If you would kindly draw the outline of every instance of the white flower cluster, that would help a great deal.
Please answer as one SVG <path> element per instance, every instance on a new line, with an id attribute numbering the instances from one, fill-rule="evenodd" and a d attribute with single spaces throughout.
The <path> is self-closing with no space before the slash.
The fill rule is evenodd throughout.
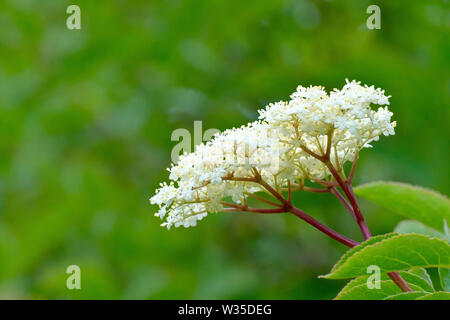
<path id="1" fill-rule="evenodd" d="M 259 183 L 251 181 L 256 169 L 262 179 L 279 192 L 288 182 L 302 184 L 305 179 L 315 180 L 330 178 L 330 172 L 324 162 L 310 154 L 323 156 L 327 155 L 333 165 L 341 171 L 345 162 L 353 160 L 356 152 L 365 147 L 370 147 L 370 142 L 377 141 L 380 135 L 393 135 L 396 123 L 391 121 L 392 113 L 385 107 L 379 107 L 377 111 L 371 109 L 371 104 L 389 105 L 388 98 L 381 89 L 361 85 L 357 81 L 347 82 L 341 91 L 336 89 L 329 94 L 321 87 L 298 87 L 296 92 L 291 95 L 291 100 L 268 105 L 264 110 L 259 110 L 260 120 L 241 127 L 228 130 L 215 136 L 211 141 L 197 146 L 195 152 L 181 156 L 177 165 L 173 165 L 169 170 L 171 183 L 162 185 L 151 199 L 151 203 L 159 205 L 160 209 L 155 215 L 166 221 L 161 225 L 169 228 L 173 225 L 186 227 L 193 226 L 210 212 L 219 212 L 223 209 L 222 200 L 229 197 L 236 203 L 245 203 L 248 194 L 266 191 Z"/>

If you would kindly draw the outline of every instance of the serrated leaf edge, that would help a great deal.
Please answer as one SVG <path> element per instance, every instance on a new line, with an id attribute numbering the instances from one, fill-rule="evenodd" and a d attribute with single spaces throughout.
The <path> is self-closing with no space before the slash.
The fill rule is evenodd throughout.
<path id="1" fill-rule="evenodd" d="M 403 292 L 393 295 L 383 298 L 383 300 L 387 300 L 392 297 L 398 297 L 400 296 L 409 294 L 414 293 L 422 293 L 424 294 L 416 298 L 418 298 L 435 292 L 418 291 L 410 291 L 408 292 Z M 415 297 L 414 301 L 416 299 Z"/>
<path id="2" fill-rule="evenodd" d="M 425 297 L 436 294 L 445 293 L 443 294 L 448 294 L 450 298 L 450 294 L 449 292 L 441 291 L 435 291 L 437 292 L 430 293 L 428 294 L 417 298 L 416 300 L 423 300 L 423 298 L 427 298 Z"/>
<path id="3" fill-rule="evenodd" d="M 330 274 L 332 273 L 351 256 L 357 253 L 366 247 L 371 246 L 366 244 L 368 243 L 368 242 L 376 239 L 380 239 L 380 241 L 377 241 L 370 245 L 374 245 L 379 242 L 386 239 L 390 239 L 392 236 L 401 235 L 393 232 L 381 235 L 374 236 L 369 239 L 350 249 L 346 251 L 342 257 L 336 262 L 329 273 L 325 275 L 320 275 L 317 277 L 321 278 L 325 278 Z"/>
<path id="4" fill-rule="evenodd" d="M 362 247 L 357 251 L 353 254 L 351 256 L 357 256 L 361 254 L 362 250 L 371 247 L 379 245 L 384 242 L 393 239 L 401 237 L 412 236 L 424 237 L 431 240 L 436 240 L 445 244 L 448 245 L 450 244 L 446 241 L 436 237 L 432 237 L 415 233 L 402 234 L 390 233 L 388 234 L 394 234 L 394 236 L 388 237 L 372 244 Z M 329 273 L 325 275 L 319 276 L 319 278 L 332 279 L 346 279 L 344 278 L 330 278 L 331 275 L 337 271 L 342 268 L 342 265 L 345 261 L 343 263 L 339 263 L 340 259 L 335 265 Z M 346 262 L 350 256 L 346 256 L 353 248 L 348 251 L 344 255 L 341 259 L 345 258 Z M 444 267 L 439 265 L 429 265 L 426 267 Z M 400 269 L 394 271 L 407 270 L 405 269 Z M 449 266 L 444 266 L 446 268 L 450 268 L 450 264 Z M 335 269 L 333 268 L 336 266 L 338 267 Z M 363 242 L 360 246 L 364 244 Z M 368 241 L 371 239 L 367 240 Z M 416 266 L 419 267 L 421 266 Z M 389 272 L 391 271 L 386 271 Z"/>
<path id="5" fill-rule="evenodd" d="M 402 182 L 390 181 L 385 181 L 379 180 L 381 181 L 376 181 L 359 185 L 354 188 L 355 195 L 359 189 L 369 187 L 373 185 L 385 184 L 394 185 L 398 185 L 412 188 L 420 191 L 424 191 L 430 194 L 436 195 L 437 196 L 448 202 L 450 206 L 450 198 L 443 194 L 437 191 L 432 189 L 406 183 Z"/>
<path id="6" fill-rule="evenodd" d="M 407 271 L 401 271 L 399 272 L 401 276 L 405 277 L 407 273 L 408 277 L 414 277 L 426 284 L 427 288 L 423 288 L 425 287 L 423 285 L 419 285 L 415 283 L 412 283 L 411 280 L 405 279 L 405 281 L 409 284 L 421 289 L 422 290 L 418 290 L 422 292 L 426 292 L 430 293 L 430 291 L 425 291 L 431 288 L 431 293 L 435 292 L 435 290 L 432 285 L 433 284 L 428 283 L 428 281 L 416 274 L 409 272 L 413 269 L 411 269 Z M 341 290 L 335 298 L 335 299 L 339 297 L 340 295 L 352 290 L 353 288 L 358 287 L 362 284 L 364 284 L 364 283 L 353 285 L 356 282 L 360 282 L 358 281 L 364 278 L 366 282 L 370 275 L 362 275 L 364 276 L 359 276 L 349 281 Z M 389 279 L 382 279 L 379 281 L 389 281 L 393 282 L 392 280 L 388 278 Z M 427 275 L 429 278 L 428 274 Z"/>
<path id="7" fill-rule="evenodd" d="M 364 284 L 357 285 L 344 292 L 344 290 L 343 290 L 333 299 L 335 300 L 339 300 L 339 296 L 340 297 L 344 294 L 351 294 L 351 292 L 362 287 L 367 287 L 367 285 L 366 283 L 362 283 Z M 383 283 L 396 284 L 391 280 L 380 280 L 381 288 Z M 418 286 L 414 284 L 410 284 L 411 288 L 415 289 L 423 289 Z M 367 289 L 370 290 L 383 290 L 381 289 Z M 415 290 L 418 291 L 423 291 L 421 290 Z"/>

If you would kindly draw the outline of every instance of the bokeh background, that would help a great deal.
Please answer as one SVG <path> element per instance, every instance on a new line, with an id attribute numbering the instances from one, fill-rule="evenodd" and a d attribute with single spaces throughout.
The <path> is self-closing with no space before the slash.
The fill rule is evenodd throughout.
<path id="1" fill-rule="evenodd" d="M 271 102 L 288 98 L 298 85 L 324 85 L 328 90 L 343 86 L 345 77 L 384 88 L 391 96 L 391 108 L 398 122 L 397 135 L 382 139 L 375 147 L 362 153 L 355 184 L 378 180 L 396 180 L 425 186 L 449 195 L 450 14 L 448 1 L 411 1 L 213 0 L 105 1 L 1 0 L 0 5 L 0 298 L 119 299 L 328 299 L 334 297 L 344 282 L 316 278 L 328 271 L 346 248 L 317 232 L 294 216 L 238 214 L 212 214 L 194 228 L 165 231 L 153 214 L 157 209 L 147 203 L 159 183 L 167 178 L 171 151 L 177 142 L 171 141 L 171 133 L 178 128 L 185 128 L 192 132 L 195 119 L 203 121 L 203 129 L 239 126 L 256 118 L 256 110 Z M 331 195 L 299 194 L 294 197 L 299 207 L 345 234 L 360 241 L 361 237 L 350 217 Z M 392 231 L 400 218 L 362 201 L 361 203 L 374 234 Z M 81 290 L 67 290 L 65 269 L 73 263 L 81 267 Z M 68 30 L 66 8 L 71 3 L 81 7 L 82 30 Z M 368 30 L 366 7 L 377 3 L 381 9 L 381 30 Z"/>

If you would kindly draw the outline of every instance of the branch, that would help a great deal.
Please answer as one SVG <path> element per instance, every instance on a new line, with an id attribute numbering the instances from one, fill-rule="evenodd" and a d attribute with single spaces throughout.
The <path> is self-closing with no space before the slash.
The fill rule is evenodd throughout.
<path id="1" fill-rule="evenodd" d="M 330 161 L 326 161 L 325 163 L 332 174 L 336 181 L 342 189 L 350 202 L 351 205 L 355 214 L 356 219 L 359 226 L 363 235 L 366 240 L 370 238 L 371 234 L 366 223 L 357 203 L 356 198 L 351 190 L 351 186 L 344 182 Z"/>
<path id="2" fill-rule="evenodd" d="M 324 156 L 325 158 L 329 159 L 330 157 L 332 141 L 332 137 L 333 135 L 334 129 L 330 129 L 327 134 L 327 143 L 326 152 Z"/>
<path id="3" fill-rule="evenodd" d="M 310 192 L 321 193 L 325 193 L 330 192 L 330 188 L 313 188 L 305 186 L 303 186 L 303 190 Z"/>
<path id="4" fill-rule="evenodd" d="M 293 206 L 289 207 L 289 211 L 301 219 L 305 221 L 319 230 L 326 234 L 332 238 L 349 247 L 353 247 L 359 244 L 359 243 L 348 238 L 342 235 L 330 228 L 322 224 L 310 216 L 299 209 Z"/>
<path id="5" fill-rule="evenodd" d="M 402 291 L 405 292 L 413 291 L 413 290 L 406 281 L 402 278 L 398 272 L 389 272 L 387 274 Z"/>
<path id="6" fill-rule="evenodd" d="M 352 184 L 351 183 L 353 179 L 356 167 L 356 164 L 358 159 L 359 151 L 356 151 L 352 165 L 351 170 L 348 177 L 347 182 L 348 184 Z"/>
<path id="7" fill-rule="evenodd" d="M 257 182 L 257 180 L 253 177 L 242 177 L 226 176 L 227 177 L 222 177 L 222 180 L 229 181 L 234 181 L 251 182 Z"/>
<path id="8" fill-rule="evenodd" d="M 331 193 L 333 193 L 344 206 L 349 212 L 356 221 L 357 221 L 357 218 L 351 206 L 348 202 L 337 189 L 336 187 L 331 187 L 333 188 L 330 188 Z"/>
<path id="9" fill-rule="evenodd" d="M 291 186 L 291 191 L 303 191 L 319 193 L 325 193 L 330 192 L 330 188 L 332 187 L 324 188 L 313 188 L 302 185 L 295 185 L 295 186 L 293 189 Z M 289 187 L 287 188 L 282 188 L 282 191 L 289 191 Z"/>
<path id="10" fill-rule="evenodd" d="M 308 176 L 307 178 L 322 185 L 327 187 L 331 187 L 335 185 L 335 183 L 326 181 L 321 179 L 319 179 L 313 176 Z"/>
<path id="11" fill-rule="evenodd" d="M 260 174 L 259 177 L 260 181 L 258 182 L 263 186 L 279 200 L 285 205 L 282 209 L 286 212 L 290 212 L 322 232 L 334 239 L 350 247 L 358 245 L 358 243 L 342 235 L 330 228 L 324 225 L 313 218 L 304 212 L 299 209 L 295 207 L 289 202 L 286 199 L 263 180 L 262 180 Z M 256 173 L 258 171 L 255 169 Z"/>
<path id="12" fill-rule="evenodd" d="M 285 198 L 268 184 L 268 183 L 261 179 L 259 182 L 263 187 L 267 190 L 276 198 L 285 205 L 283 206 L 285 207 L 290 204 L 289 203 Z"/>
<path id="13" fill-rule="evenodd" d="M 259 196 L 258 195 L 246 192 L 245 193 L 245 194 L 251 197 L 260 201 L 264 202 L 273 206 L 279 207 L 283 207 L 283 205 L 281 204 L 276 203 Z"/>
<path id="14" fill-rule="evenodd" d="M 229 211 L 233 212 L 238 211 L 246 212 L 261 213 L 265 214 L 278 213 L 283 213 L 285 212 L 284 208 L 270 209 L 259 208 L 255 208 L 243 206 L 238 205 L 234 203 L 223 201 L 220 202 L 220 203 L 227 206 L 232 207 L 230 208 L 224 208 L 224 211 Z"/>
<path id="15" fill-rule="evenodd" d="M 319 160 L 324 162 L 327 159 L 323 156 L 319 155 L 308 148 L 306 146 L 301 144 L 300 146 L 302 150 L 303 150 L 310 155 Z"/>
<path id="16" fill-rule="evenodd" d="M 292 201 L 291 202 L 292 198 L 292 194 L 291 183 L 289 179 L 288 182 L 288 202 L 291 203 Z"/>

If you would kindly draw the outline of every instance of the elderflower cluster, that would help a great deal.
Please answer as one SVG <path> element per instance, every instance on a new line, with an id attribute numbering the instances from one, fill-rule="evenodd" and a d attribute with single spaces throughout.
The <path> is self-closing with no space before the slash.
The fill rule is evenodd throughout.
<path id="1" fill-rule="evenodd" d="M 384 106 L 390 104 L 382 89 L 376 89 L 372 86 L 362 86 L 357 81 L 347 82 L 341 90 L 336 89 L 328 94 L 323 87 L 313 86 L 307 88 L 299 86 L 287 103 L 283 101 L 268 105 L 265 109 L 259 111 L 259 120 L 239 128 L 234 128 L 215 135 L 211 141 L 197 146 L 193 153 L 182 155 L 177 164 L 168 169 L 170 173 L 170 184 L 162 184 L 150 201 L 161 208 L 155 215 L 166 221 L 162 225 L 168 228 L 182 226 L 187 227 L 194 226 L 209 213 L 222 211 L 224 207 L 220 201 L 227 198 L 238 204 L 246 203 L 247 195 L 265 191 L 261 185 L 251 180 L 256 174 L 276 190 L 280 191 L 289 183 L 301 185 L 307 180 L 328 179 L 331 174 L 323 159 L 311 155 L 328 156 L 329 162 L 341 172 L 346 161 L 353 161 L 356 153 L 363 148 L 370 147 L 370 142 L 378 140 L 380 135 L 393 135 L 396 123 L 391 121 L 392 112 L 386 107 L 379 107 L 377 111 L 371 108 L 372 104 Z"/>

